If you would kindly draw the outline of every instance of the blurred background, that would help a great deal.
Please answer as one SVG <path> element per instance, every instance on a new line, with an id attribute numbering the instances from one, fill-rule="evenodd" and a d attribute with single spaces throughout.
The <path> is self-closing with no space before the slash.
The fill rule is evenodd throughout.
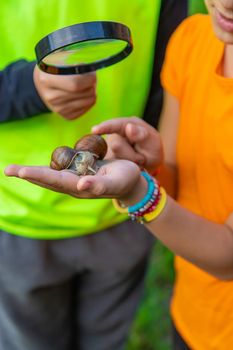
<path id="1" fill-rule="evenodd" d="M 169 303 L 172 291 L 172 286 L 174 277 L 173 262 L 173 254 L 158 242 L 154 246 L 147 275 L 146 286 L 146 291 L 132 328 L 128 344 L 126 350 L 170 350 L 171 347 L 169 307 Z"/>

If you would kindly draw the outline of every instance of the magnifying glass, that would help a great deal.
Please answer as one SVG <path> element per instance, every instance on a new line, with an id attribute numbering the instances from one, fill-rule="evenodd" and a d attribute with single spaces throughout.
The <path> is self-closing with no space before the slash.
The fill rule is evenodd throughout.
<path id="1" fill-rule="evenodd" d="M 35 48 L 37 63 L 40 69 L 45 72 L 52 74 L 66 75 L 67 74 L 81 74 L 89 72 L 112 65 L 124 59 L 131 53 L 133 46 L 130 30 L 128 27 L 121 23 L 106 21 L 95 21 L 77 24 L 62 28 L 49 34 L 38 42 Z"/>

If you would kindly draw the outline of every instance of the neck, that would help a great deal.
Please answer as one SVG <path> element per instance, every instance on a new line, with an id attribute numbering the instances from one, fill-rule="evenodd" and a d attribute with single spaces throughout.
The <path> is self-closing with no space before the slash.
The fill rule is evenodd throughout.
<path id="1" fill-rule="evenodd" d="M 229 78 L 233 78 L 233 45 L 227 44 L 225 48 L 225 51 L 223 61 L 223 72 L 222 72 L 224 77 Z"/>

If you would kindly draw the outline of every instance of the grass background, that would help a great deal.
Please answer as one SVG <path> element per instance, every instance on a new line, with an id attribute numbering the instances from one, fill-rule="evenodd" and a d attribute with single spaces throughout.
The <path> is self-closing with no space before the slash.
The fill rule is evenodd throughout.
<path id="1" fill-rule="evenodd" d="M 146 280 L 146 285 L 144 297 L 140 306 L 134 323 L 131 330 L 128 343 L 126 350 L 171 350 L 171 338 L 169 310 L 169 306 L 172 290 L 172 286 L 174 279 L 173 258 L 173 254 L 164 247 L 161 243 L 157 242 L 154 247 L 151 257 Z"/>

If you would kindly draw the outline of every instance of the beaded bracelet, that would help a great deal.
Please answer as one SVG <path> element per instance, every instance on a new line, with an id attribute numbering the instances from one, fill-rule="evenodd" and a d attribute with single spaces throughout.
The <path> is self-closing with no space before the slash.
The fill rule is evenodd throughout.
<path id="1" fill-rule="evenodd" d="M 144 214 L 143 218 L 145 222 L 149 222 L 153 220 L 159 216 L 165 207 L 166 206 L 167 198 L 166 192 L 163 187 L 160 187 L 161 194 L 160 195 L 160 199 L 156 207 L 149 213 Z"/>
<path id="2" fill-rule="evenodd" d="M 150 205 L 153 203 L 157 196 L 159 191 L 158 190 L 158 184 L 149 174 L 144 171 L 142 171 L 141 174 L 146 180 L 148 184 L 148 190 L 144 198 L 139 202 L 132 206 L 128 207 L 128 211 L 130 215 L 132 212 L 132 214 L 137 212 L 138 211 L 144 211 L 147 209 L 146 206 Z"/>
<path id="3" fill-rule="evenodd" d="M 148 222 L 155 219 L 162 211 L 166 204 L 166 193 L 164 189 L 160 187 L 157 181 L 144 171 L 142 171 L 141 174 L 146 180 L 148 184 L 148 190 L 146 194 L 142 200 L 134 205 L 129 207 L 122 206 L 116 199 L 113 199 L 113 204 L 115 208 L 118 212 L 128 214 L 132 220 L 135 220 L 141 223 Z"/>

